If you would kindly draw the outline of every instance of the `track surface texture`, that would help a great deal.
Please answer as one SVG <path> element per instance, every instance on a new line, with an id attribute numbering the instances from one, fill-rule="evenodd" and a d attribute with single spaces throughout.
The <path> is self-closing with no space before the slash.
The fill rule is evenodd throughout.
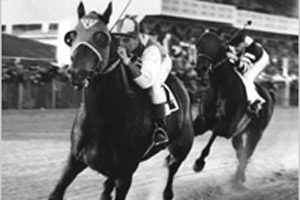
<path id="1" fill-rule="evenodd" d="M 188 157 L 178 172 L 174 181 L 175 200 L 298 200 L 298 194 L 298 112 L 298 108 L 286 108 L 276 107 L 274 115 L 258 146 L 249 162 L 246 174 L 245 190 L 239 191 L 232 188 L 230 183 L 237 166 L 237 160 L 230 140 L 222 138 L 217 138 L 206 161 L 205 169 L 199 173 L 195 173 L 192 169 L 192 165 L 209 139 L 210 132 L 196 138 L 192 149 Z M 46 200 L 61 174 L 70 147 L 69 138 L 70 128 L 76 112 L 74 109 L 65 109 L 61 110 L 3 110 L 2 116 L 2 200 Z M 162 200 L 162 193 L 165 183 L 167 170 L 164 166 L 164 159 L 168 152 L 163 151 L 140 165 L 134 176 L 133 183 L 128 195 L 128 200 Z M 65 200 L 99 200 L 102 189 L 102 184 L 105 180 L 103 176 L 87 168 L 75 180 L 69 187 L 65 196 Z"/>

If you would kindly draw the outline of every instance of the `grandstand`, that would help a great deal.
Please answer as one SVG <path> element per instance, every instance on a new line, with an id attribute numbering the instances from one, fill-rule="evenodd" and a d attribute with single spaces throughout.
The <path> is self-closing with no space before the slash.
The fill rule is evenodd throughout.
<path id="1" fill-rule="evenodd" d="M 224 33 L 224 37 L 228 39 L 237 29 L 236 25 L 229 22 L 218 22 L 218 19 L 206 20 L 193 19 L 186 17 L 180 17 L 164 15 L 153 15 L 151 16 L 146 16 L 141 23 L 142 30 L 149 34 L 156 35 L 159 41 L 162 41 L 164 37 L 167 33 L 170 33 L 181 41 L 188 42 L 193 38 L 197 38 L 202 31 L 207 28 L 214 28 Z M 290 57 L 291 62 L 292 73 L 297 73 L 298 63 L 297 61 L 298 57 L 298 34 L 289 34 L 273 31 L 266 26 L 263 31 L 249 28 L 247 32 L 263 44 L 271 56 L 273 62 L 280 62 L 280 58 L 285 57 Z M 279 15 L 289 16 L 293 12 L 296 16 L 296 1 L 291 1 L 290 5 L 286 2 L 282 3 L 281 1 L 253 1 L 217 0 L 213 1 L 209 0 L 209 2 L 221 4 L 230 4 L 236 6 L 237 8 L 258 11 L 268 13 L 275 18 Z M 275 23 L 271 19 L 269 23 Z M 248 18 L 249 21 L 254 19 Z"/>
<path id="2" fill-rule="evenodd" d="M 225 4 L 234 5 L 240 9 L 248 10 L 257 11 L 264 13 L 269 13 L 269 14 L 286 16 L 298 18 L 298 1 L 296 0 L 284 0 L 286 1 L 278 0 L 250 0 L 252 1 L 246 0 L 208 0 L 206 1 L 213 2 L 221 3 Z"/>
<path id="3" fill-rule="evenodd" d="M 177 8 L 175 3 L 165 10 L 174 11 L 161 15 L 147 15 L 141 22 L 141 27 L 144 32 L 153 35 L 162 43 L 167 34 L 172 34 L 172 39 L 169 48 L 172 54 L 172 45 L 180 47 L 180 43 L 186 46 L 192 46 L 194 42 L 205 29 L 209 28 L 221 33 L 224 39 L 228 39 L 242 26 L 236 21 L 244 16 L 251 16 L 248 18 L 245 17 L 243 22 L 250 20 L 257 22 L 262 21 L 266 18 L 266 23 L 261 26 L 249 27 L 246 32 L 263 45 L 269 53 L 271 58 L 270 63 L 259 80 L 277 82 L 279 97 L 276 101 L 280 104 L 288 105 L 290 100 L 288 96 L 292 94 L 298 94 L 298 21 L 296 20 L 289 22 L 282 20 L 284 17 L 293 18 L 298 18 L 298 1 L 290 0 L 289 1 L 269 0 L 260 1 L 258 0 L 249 1 L 243 0 L 214 0 L 200 1 L 198 5 L 190 1 L 180 0 L 182 1 L 176 1 L 182 8 Z M 174 63 L 173 70 L 182 76 L 191 74 L 190 67 L 196 59 L 190 59 L 190 64 L 188 53 L 183 53 L 181 59 L 175 58 Z M 217 15 L 208 12 L 210 8 L 212 11 L 217 11 L 220 6 L 219 12 L 228 9 L 228 14 L 221 13 L 218 14 L 226 17 L 220 20 Z M 278 18 L 286 24 L 290 23 L 290 27 L 286 27 L 282 24 L 275 25 Z M 290 32 L 283 32 L 291 27 L 295 28 Z M 282 26 L 282 30 L 273 28 Z M 236 11 L 236 16 L 229 16 Z M 297 104 L 298 100 L 293 100 L 294 104 Z M 200 13 L 201 17 L 193 16 Z M 206 10 L 200 11 L 203 6 Z M 163 1 L 171 4 L 170 1 Z M 210 18 L 205 17 L 209 14 Z"/>
<path id="4" fill-rule="evenodd" d="M 222 33 L 222 38 L 227 39 L 248 20 L 253 20 L 252 25 L 246 30 L 249 34 L 264 45 L 271 57 L 271 62 L 265 71 L 268 76 L 287 84 L 292 84 L 294 90 L 298 92 L 298 19 L 298 1 L 292 0 L 216 0 L 133 0 L 126 11 L 126 14 L 134 14 L 139 16 L 141 28 L 143 32 L 151 35 L 159 41 L 163 43 L 167 34 L 172 36 L 168 47 L 174 58 L 174 71 L 183 74 L 190 74 L 190 68 L 193 67 L 195 60 L 191 55 L 196 41 L 202 31 L 209 28 Z M 3 11 L 2 16 L 2 32 L 47 43 L 57 46 L 57 53 L 56 57 L 59 63 L 64 64 L 68 61 L 68 55 L 69 49 L 63 42 L 63 37 L 66 31 L 70 30 L 71 24 L 77 21 L 76 14 L 77 1 L 45 0 L 41 1 L 35 0 L 21 0 L 7 1 L 2 2 Z M 87 5 L 88 11 L 92 9 L 101 11 L 109 0 L 98 1 L 88 0 L 83 0 L 84 4 Z M 113 1 L 113 14 L 111 22 L 113 24 L 128 1 Z M 177 52 L 176 48 L 181 47 L 182 53 Z M 56 8 L 58 4 L 60 8 Z"/>

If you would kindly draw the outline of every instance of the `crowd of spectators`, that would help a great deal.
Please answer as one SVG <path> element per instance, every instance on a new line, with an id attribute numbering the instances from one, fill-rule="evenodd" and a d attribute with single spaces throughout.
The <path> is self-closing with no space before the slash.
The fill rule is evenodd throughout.
<path id="1" fill-rule="evenodd" d="M 238 30 L 232 27 L 222 27 L 222 25 L 211 26 L 206 24 L 200 25 L 198 24 L 180 23 L 173 24 L 169 20 L 164 21 L 160 19 L 151 19 L 153 20 L 146 19 L 141 25 L 143 31 L 153 36 L 167 48 L 173 60 L 173 73 L 175 73 L 184 81 L 190 92 L 194 92 L 200 89 L 194 84 L 195 73 L 193 69 L 194 69 L 196 62 L 196 43 L 198 38 L 205 29 L 212 29 L 220 35 L 222 39 L 227 40 Z M 259 33 L 249 32 L 250 35 L 261 43 L 270 55 L 270 63 L 263 73 L 264 76 L 259 76 L 263 79 L 269 80 L 277 76 L 281 77 L 284 79 L 282 71 L 282 59 L 286 57 L 289 61 L 289 75 L 294 78 L 298 78 L 298 40 L 296 36 L 292 38 L 279 37 L 274 34 L 263 35 Z"/>
<path id="2" fill-rule="evenodd" d="M 168 47 L 170 54 L 176 62 L 175 61 L 174 71 L 188 69 L 195 64 L 195 57 L 194 59 L 195 51 L 195 45 L 198 38 L 205 29 L 212 29 L 220 34 L 222 39 L 227 40 L 238 30 L 232 27 L 227 27 L 215 26 L 215 27 L 204 25 L 191 25 L 182 23 L 182 24 L 179 23 L 171 25 L 171 22 L 166 22 L 162 23 L 158 22 L 155 23 L 156 18 L 152 21 L 147 19 L 142 26 L 142 30 L 147 33 L 154 36 L 160 42 L 166 46 L 166 42 Z M 268 68 L 269 72 L 273 74 L 281 72 L 281 58 L 288 57 L 290 61 L 290 73 L 298 75 L 298 42 L 297 37 L 293 38 L 279 38 L 275 36 L 265 36 L 253 33 L 249 33 L 253 38 L 262 44 L 269 54 L 271 58 L 271 63 Z M 176 61 L 181 60 L 184 69 L 178 67 Z M 152 22 L 154 25 L 150 26 Z"/>
<path id="3" fill-rule="evenodd" d="M 284 0 L 286 1 L 278 0 L 263 0 L 265 1 L 257 0 L 250 0 L 252 1 L 246 0 L 203 0 L 205 1 L 224 4 L 233 5 L 240 9 L 250 10 L 255 11 L 272 14 L 291 17 L 298 18 L 298 1 L 292 0 Z"/>

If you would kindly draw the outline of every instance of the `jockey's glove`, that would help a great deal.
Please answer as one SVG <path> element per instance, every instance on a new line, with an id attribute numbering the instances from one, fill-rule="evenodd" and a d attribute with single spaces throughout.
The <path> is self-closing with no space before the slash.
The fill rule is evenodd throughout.
<path id="1" fill-rule="evenodd" d="M 124 47 L 120 47 L 120 45 L 117 50 L 117 52 L 122 61 L 125 65 L 129 65 L 130 61 L 130 57 L 128 56 L 127 51 Z"/>
<path id="2" fill-rule="evenodd" d="M 129 61 L 128 65 L 127 65 L 131 74 L 133 77 L 134 78 L 139 77 L 142 73 L 140 69 L 141 69 L 142 65 L 142 61 L 141 59 L 137 59 L 137 60 L 133 62 Z"/>
<path id="3" fill-rule="evenodd" d="M 244 74 L 248 71 L 251 66 L 250 67 L 249 63 L 241 61 L 240 61 L 238 65 L 237 64 L 237 69 L 240 73 Z"/>
<path id="4" fill-rule="evenodd" d="M 232 63 L 236 63 L 239 59 L 237 55 L 230 51 L 229 50 L 226 54 L 226 56 L 230 59 L 228 60 Z"/>

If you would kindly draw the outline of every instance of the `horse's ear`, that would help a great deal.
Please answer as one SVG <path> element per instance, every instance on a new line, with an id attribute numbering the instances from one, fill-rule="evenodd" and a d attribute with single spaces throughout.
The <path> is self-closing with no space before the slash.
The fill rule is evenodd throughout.
<path id="1" fill-rule="evenodd" d="M 80 19 L 81 18 L 84 16 L 85 16 L 85 9 L 83 4 L 82 1 L 81 1 L 77 9 L 78 18 Z"/>
<path id="2" fill-rule="evenodd" d="M 112 2 L 110 2 L 103 15 L 104 22 L 107 24 L 108 24 L 110 17 L 110 16 L 112 12 Z"/>

